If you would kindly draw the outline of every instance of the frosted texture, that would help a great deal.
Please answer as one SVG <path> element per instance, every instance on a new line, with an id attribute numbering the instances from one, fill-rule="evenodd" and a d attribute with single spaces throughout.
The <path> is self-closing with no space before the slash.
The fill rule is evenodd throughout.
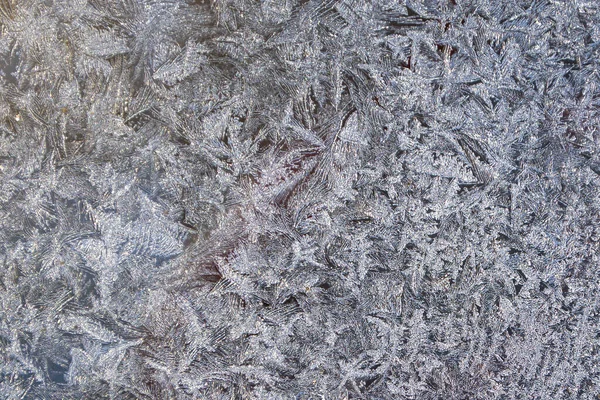
<path id="1" fill-rule="evenodd" d="M 0 0 L 0 399 L 299 399 L 597 399 L 600 394 L 600 195 L 600 3 L 594 0 L 375 0 L 206 0 Z"/>

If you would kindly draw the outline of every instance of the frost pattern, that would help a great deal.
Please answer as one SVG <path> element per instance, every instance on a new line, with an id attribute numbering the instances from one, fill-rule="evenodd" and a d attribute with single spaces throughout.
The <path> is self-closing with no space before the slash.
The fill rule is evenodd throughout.
<path id="1" fill-rule="evenodd" d="M 600 397 L 600 296 L 598 278 L 600 227 L 600 76 L 600 6 L 596 1 L 574 0 L 263 1 L 237 0 L 0 0 L 0 398 L 15 399 L 589 399 Z"/>

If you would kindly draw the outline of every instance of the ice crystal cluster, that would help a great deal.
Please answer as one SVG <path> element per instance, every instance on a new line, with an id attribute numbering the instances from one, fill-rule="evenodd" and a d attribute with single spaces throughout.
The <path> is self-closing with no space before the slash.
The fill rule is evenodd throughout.
<path id="1" fill-rule="evenodd" d="M 591 0 L 0 0 L 0 399 L 541 399 L 598 399 L 600 392 L 600 2 Z"/>

